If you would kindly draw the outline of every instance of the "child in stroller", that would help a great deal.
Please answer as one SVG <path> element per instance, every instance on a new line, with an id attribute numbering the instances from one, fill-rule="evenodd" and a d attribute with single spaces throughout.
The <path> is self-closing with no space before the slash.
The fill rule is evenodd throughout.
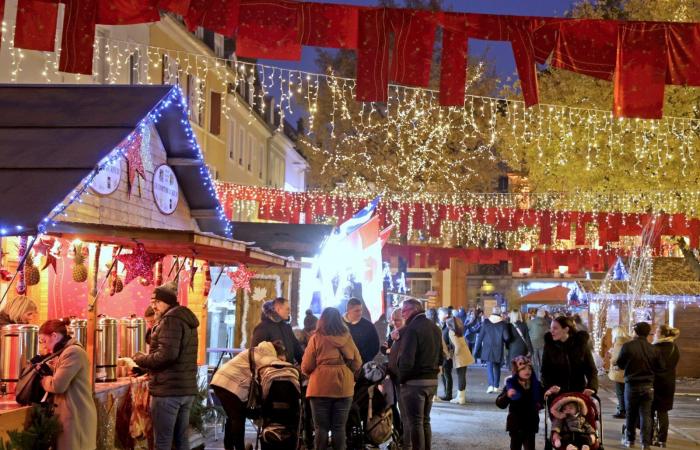
<path id="1" fill-rule="evenodd" d="M 566 393 L 559 396 L 553 401 L 549 410 L 552 422 L 551 446 L 555 449 L 570 450 L 594 450 L 602 448 L 596 427 L 599 416 L 597 408 L 593 398 L 579 393 Z"/>
<path id="2" fill-rule="evenodd" d="M 393 387 L 389 386 L 385 390 L 386 378 L 386 369 L 373 361 L 365 364 L 355 385 L 354 394 L 347 425 L 347 446 L 349 450 L 358 449 L 364 449 L 368 446 L 378 446 L 390 441 L 388 449 L 398 449 L 399 436 L 393 426 L 393 418 L 392 407 L 394 403 L 393 392 L 384 392 L 388 389 L 393 391 Z"/>

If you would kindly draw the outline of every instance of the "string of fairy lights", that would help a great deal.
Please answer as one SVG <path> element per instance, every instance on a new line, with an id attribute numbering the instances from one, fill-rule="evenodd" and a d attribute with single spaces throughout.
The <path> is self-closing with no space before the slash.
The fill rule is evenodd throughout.
<path id="1" fill-rule="evenodd" d="M 430 190 L 434 186 L 456 191 L 468 189 L 472 180 L 485 172 L 492 171 L 502 160 L 517 168 L 524 161 L 541 166 L 545 171 L 576 164 L 588 171 L 613 172 L 624 165 L 625 176 L 649 179 L 688 175 L 697 169 L 696 147 L 700 136 L 700 121 L 691 118 L 667 117 L 661 120 L 618 119 L 609 111 L 543 104 L 526 109 L 522 101 L 467 94 L 463 107 L 443 107 L 439 105 L 437 91 L 390 84 L 387 104 L 355 102 L 355 80 L 328 73 L 322 74 L 251 63 L 113 39 L 98 35 L 95 41 L 93 77 L 75 76 L 76 81 L 91 81 L 111 84 L 131 81 L 144 84 L 179 83 L 186 92 L 192 120 L 199 121 L 206 115 L 209 89 L 221 91 L 223 118 L 231 119 L 233 107 L 247 107 L 250 121 L 254 121 L 255 104 L 260 113 L 265 114 L 267 96 L 274 94 L 278 101 L 272 104 L 283 120 L 301 111 L 307 122 L 300 144 L 306 152 L 322 161 L 321 175 L 342 174 L 344 180 L 354 186 L 407 186 Z M 64 82 L 70 76 L 57 71 L 60 52 L 30 52 L 13 47 L 10 33 L 4 32 L 2 45 L 10 54 L 10 81 L 21 81 L 29 53 L 43 60 L 41 75 L 46 83 Z M 470 71 L 469 84 L 478 83 L 484 71 L 480 67 Z M 247 82 L 257 80 L 252 99 L 245 101 Z M 362 173 L 360 181 L 352 179 Z"/>

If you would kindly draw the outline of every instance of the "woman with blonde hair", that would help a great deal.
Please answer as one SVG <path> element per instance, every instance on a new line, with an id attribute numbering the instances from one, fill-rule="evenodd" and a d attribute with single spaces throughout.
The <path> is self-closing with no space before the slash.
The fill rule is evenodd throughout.
<path id="1" fill-rule="evenodd" d="M 673 409 L 676 381 L 676 370 L 680 357 L 679 349 L 675 342 L 680 334 L 679 329 L 664 325 L 660 325 L 657 329 L 654 338 L 654 347 L 664 363 L 664 371 L 655 374 L 654 385 L 654 397 L 652 406 L 658 425 L 658 433 L 656 442 L 653 445 L 660 447 L 666 447 L 666 443 L 669 425 L 668 412 Z"/>
<path id="2" fill-rule="evenodd" d="M 11 324 L 29 324 L 35 322 L 38 317 L 38 309 L 36 303 L 28 297 L 24 295 L 19 295 L 6 303 L 0 312 L 0 326 Z"/>
<path id="3" fill-rule="evenodd" d="M 613 416 L 614 418 L 623 419 L 626 417 L 626 412 L 624 396 L 625 383 L 624 378 L 624 370 L 618 367 L 616 363 L 623 345 L 632 339 L 625 328 L 621 326 L 615 326 L 612 331 L 612 339 L 613 345 L 609 351 L 610 355 L 610 369 L 608 373 L 609 379 L 614 382 L 616 395 L 618 403 L 616 412 Z"/>

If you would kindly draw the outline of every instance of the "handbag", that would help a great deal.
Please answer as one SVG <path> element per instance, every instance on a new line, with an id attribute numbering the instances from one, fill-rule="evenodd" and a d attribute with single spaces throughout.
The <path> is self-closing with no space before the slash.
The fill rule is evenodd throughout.
<path id="1" fill-rule="evenodd" d="M 383 412 L 377 415 L 374 415 L 372 409 L 375 386 L 371 386 L 368 390 L 369 398 L 367 421 L 365 427 L 365 433 L 368 440 L 375 445 L 380 445 L 390 439 L 393 431 L 393 413 L 391 407 L 387 407 Z"/>
<path id="2" fill-rule="evenodd" d="M 29 405 L 35 403 L 41 403 L 47 395 L 41 384 L 42 373 L 39 371 L 39 367 L 62 353 L 63 349 L 57 353 L 50 355 L 36 363 L 25 366 L 20 373 L 15 389 L 15 399 L 18 404 L 23 405 Z"/>
<path id="3" fill-rule="evenodd" d="M 247 417 L 253 420 L 259 420 L 262 416 L 262 390 L 259 382 L 257 370 L 254 358 L 254 348 L 250 348 L 248 356 L 251 373 L 251 381 L 248 399 L 246 406 L 246 417 Z"/>
<path id="4" fill-rule="evenodd" d="M 513 326 L 520 337 L 527 348 L 528 352 L 527 356 L 529 357 L 532 355 L 533 351 L 530 344 L 528 342 L 523 335 L 522 332 L 517 325 L 518 324 L 513 324 Z"/>

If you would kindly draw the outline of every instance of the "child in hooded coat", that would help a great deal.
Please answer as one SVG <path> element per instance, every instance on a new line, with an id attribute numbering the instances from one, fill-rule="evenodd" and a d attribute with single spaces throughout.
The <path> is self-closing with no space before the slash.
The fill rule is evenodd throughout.
<path id="1" fill-rule="evenodd" d="M 542 386 L 533 371 L 532 361 L 524 356 L 518 356 L 511 361 L 512 375 L 506 379 L 505 386 L 496 400 L 496 405 L 502 409 L 509 408 L 506 430 L 510 435 L 511 439 L 510 450 L 535 450 L 535 438 L 539 428 L 539 412 L 542 408 L 543 402 Z"/>

